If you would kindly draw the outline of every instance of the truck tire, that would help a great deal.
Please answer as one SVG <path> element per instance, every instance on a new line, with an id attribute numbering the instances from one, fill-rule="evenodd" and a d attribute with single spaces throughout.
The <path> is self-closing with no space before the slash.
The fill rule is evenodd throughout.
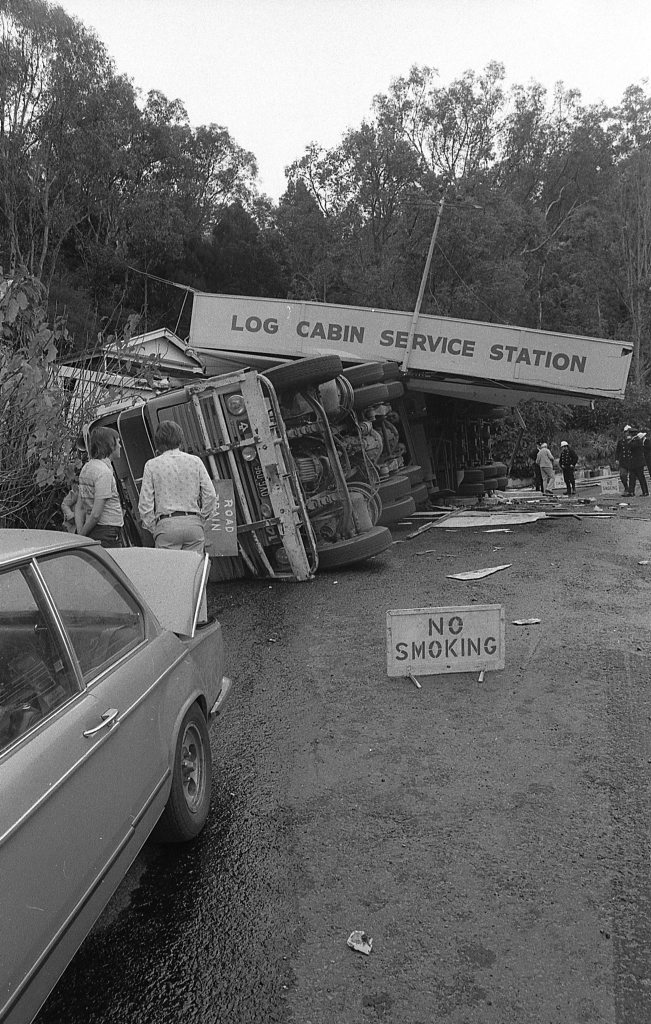
<path id="1" fill-rule="evenodd" d="M 340 358 L 334 354 L 300 359 L 294 362 L 274 367 L 264 371 L 264 375 L 268 378 L 277 391 L 298 390 L 302 387 L 314 386 L 331 380 L 338 376 L 342 373 L 342 364 Z"/>
<path id="2" fill-rule="evenodd" d="M 358 563 L 381 553 L 391 546 L 392 538 L 389 530 L 382 526 L 376 526 L 372 530 L 348 539 L 318 548 L 318 569 L 335 569 Z"/>
<path id="3" fill-rule="evenodd" d="M 411 489 L 411 495 L 417 507 L 424 505 L 428 502 L 429 494 L 427 486 L 424 482 Z"/>
<path id="4" fill-rule="evenodd" d="M 459 486 L 456 493 L 460 496 L 467 497 L 482 496 L 485 492 L 484 483 L 468 483 L 462 482 Z"/>
<path id="5" fill-rule="evenodd" d="M 383 365 L 381 362 L 367 362 L 346 368 L 342 371 L 344 376 L 346 377 L 353 387 L 358 387 L 384 382 Z"/>
<path id="6" fill-rule="evenodd" d="M 496 489 L 504 491 L 508 488 L 508 476 L 501 476 L 496 479 Z"/>
<path id="7" fill-rule="evenodd" d="M 388 390 L 386 385 L 382 383 L 378 383 L 354 389 L 353 407 L 356 411 L 360 411 L 370 406 L 382 403 L 388 401 Z"/>
<path id="8" fill-rule="evenodd" d="M 409 479 L 412 487 L 415 487 L 423 482 L 424 476 L 423 468 L 420 465 L 414 464 L 401 468 L 401 475 L 407 476 Z"/>
<path id="9" fill-rule="evenodd" d="M 399 363 L 389 361 L 383 364 L 383 378 L 386 383 L 393 381 L 397 381 L 402 382 L 403 378 Z"/>
<path id="10" fill-rule="evenodd" d="M 393 502 L 400 498 L 409 496 L 411 489 L 411 484 L 408 478 L 402 474 L 397 475 L 381 480 L 377 489 L 384 506 Z"/>
<path id="11" fill-rule="evenodd" d="M 390 402 L 401 398 L 404 394 L 404 387 L 401 382 L 396 380 L 396 381 L 385 382 L 388 392 L 388 398 Z"/>
<path id="12" fill-rule="evenodd" d="M 489 480 L 498 477 L 500 474 L 500 464 L 487 464 L 481 467 L 482 472 L 485 480 Z"/>
<path id="13" fill-rule="evenodd" d="M 470 469 L 463 469 L 463 475 L 461 483 L 464 485 L 483 484 L 484 476 L 483 472 L 481 468 L 476 468 Z"/>
<path id="14" fill-rule="evenodd" d="M 414 514 L 416 507 L 413 497 L 409 496 L 400 498 L 398 501 L 383 506 L 382 513 L 378 521 L 379 525 L 384 526 L 388 526 Z"/>

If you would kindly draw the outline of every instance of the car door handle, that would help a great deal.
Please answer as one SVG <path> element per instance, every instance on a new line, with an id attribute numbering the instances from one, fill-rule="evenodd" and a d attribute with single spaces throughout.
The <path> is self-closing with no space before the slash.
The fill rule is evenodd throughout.
<path id="1" fill-rule="evenodd" d="M 84 737 L 91 737 L 103 729 L 109 727 L 113 724 L 119 713 L 119 709 L 113 708 L 103 713 L 101 723 L 94 727 L 83 732 Z"/>

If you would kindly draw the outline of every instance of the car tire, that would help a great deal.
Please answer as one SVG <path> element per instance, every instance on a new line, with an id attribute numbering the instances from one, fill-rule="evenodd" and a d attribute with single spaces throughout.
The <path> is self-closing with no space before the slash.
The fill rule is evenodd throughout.
<path id="1" fill-rule="evenodd" d="M 496 489 L 503 491 L 507 489 L 508 483 L 508 476 L 501 476 L 496 478 L 495 485 Z"/>
<path id="2" fill-rule="evenodd" d="M 404 387 L 401 382 L 396 380 L 397 381 L 391 381 L 385 382 L 388 392 L 388 400 L 393 401 L 401 398 L 404 394 Z"/>
<path id="3" fill-rule="evenodd" d="M 382 383 L 384 380 L 384 371 L 383 364 L 379 362 L 368 362 L 345 368 L 342 372 L 354 388 L 377 383 Z"/>
<path id="4" fill-rule="evenodd" d="M 378 383 L 354 389 L 353 407 L 356 411 L 360 411 L 370 406 L 379 404 L 388 401 L 388 391 L 387 386 L 383 383 Z"/>
<path id="5" fill-rule="evenodd" d="M 335 355 L 327 355 L 300 359 L 292 363 L 285 364 L 265 370 L 264 374 L 270 381 L 278 392 L 293 389 L 300 390 L 301 387 L 315 386 L 329 381 L 342 374 L 342 364 L 340 358 Z"/>
<path id="6" fill-rule="evenodd" d="M 378 521 L 381 526 L 388 526 L 397 522 L 413 514 L 417 508 L 411 495 L 401 498 L 397 501 L 383 506 L 382 513 Z"/>
<path id="7" fill-rule="evenodd" d="M 480 467 L 483 473 L 484 479 L 487 480 L 498 477 L 500 474 L 500 469 L 499 464 L 487 464 Z"/>
<path id="8" fill-rule="evenodd" d="M 383 504 L 383 506 L 393 502 L 403 497 L 409 496 L 411 489 L 411 484 L 408 478 L 402 474 L 397 475 L 381 480 L 377 489 Z"/>
<path id="9" fill-rule="evenodd" d="M 209 735 L 206 720 L 199 706 L 195 703 L 189 708 L 184 717 L 177 738 L 172 769 L 172 785 L 167 804 L 154 832 L 154 838 L 164 843 L 186 842 L 195 838 L 200 833 L 208 816 L 211 793 L 211 752 Z"/>
<path id="10" fill-rule="evenodd" d="M 340 568 L 358 563 L 383 552 L 392 544 L 392 538 L 390 532 L 385 527 L 377 526 L 371 530 L 351 538 L 318 548 L 318 568 L 326 570 Z"/>

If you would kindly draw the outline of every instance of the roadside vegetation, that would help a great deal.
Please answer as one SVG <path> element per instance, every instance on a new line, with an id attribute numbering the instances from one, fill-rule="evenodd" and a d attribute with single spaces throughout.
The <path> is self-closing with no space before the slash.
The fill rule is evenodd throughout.
<path id="1" fill-rule="evenodd" d="M 154 91 L 143 97 L 127 76 L 119 75 L 102 41 L 79 21 L 46 0 L 0 0 L 0 261 L 4 285 L 0 385 L 3 446 L 0 482 L 1 522 L 47 523 L 49 506 L 36 495 L 64 477 L 75 449 L 63 424 L 61 397 L 49 386 L 48 362 L 88 351 L 109 336 L 120 337 L 136 316 L 143 331 L 166 327 L 187 337 L 191 298 L 183 286 L 212 292 L 294 298 L 405 310 L 413 309 L 427 249 L 442 196 L 446 199 L 422 312 L 623 340 L 633 344 L 634 355 L 627 403 L 597 401 L 593 410 L 530 405 L 524 411 L 527 428 L 520 450 L 535 440 L 570 440 L 591 466 L 612 462 L 616 437 L 624 421 L 650 427 L 651 321 L 651 97 L 646 84 L 631 84 L 617 106 L 583 105 L 579 91 L 560 82 L 550 94 L 537 82 L 505 88 L 506 69 L 496 62 L 444 85 L 433 67 L 411 67 L 371 101 L 368 116 L 330 149 L 313 143 L 287 167 L 287 189 L 277 204 L 259 191 L 255 155 L 242 148 L 222 124 L 191 126 L 182 100 Z M 495 451 L 508 462 L 520 424 L 506 420 Z M 18 389 L 29 389 L 26 405 Z"/>

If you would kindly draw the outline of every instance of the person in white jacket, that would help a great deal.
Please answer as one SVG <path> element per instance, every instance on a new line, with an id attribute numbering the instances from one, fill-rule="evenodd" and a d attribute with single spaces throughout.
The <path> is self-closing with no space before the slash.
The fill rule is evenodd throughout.
<path id="1" fill-rule="evenodd" d="M 554 470 L 554 458 L 547 444 L 543 442 L 540 447 L 536 460 L 541 470 L 543 481 L 543 492 L 546 494 L 553 494 L 555 477 Z"/>

